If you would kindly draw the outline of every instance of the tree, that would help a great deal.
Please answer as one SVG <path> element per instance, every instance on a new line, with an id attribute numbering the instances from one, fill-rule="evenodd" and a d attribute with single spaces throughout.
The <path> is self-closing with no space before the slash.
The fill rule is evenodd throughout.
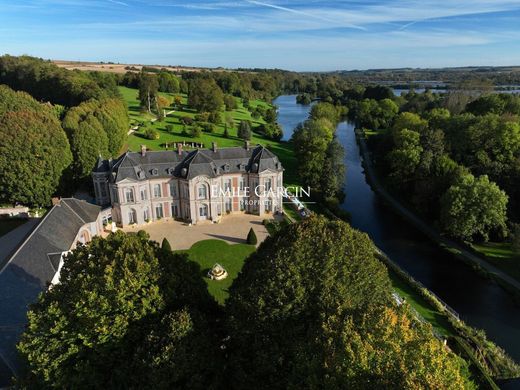
<path id="1" fill-rule="evenodd" d="M 395 149 L 390 152 L 388 156 L 388 159 L 392 168 L 392 176 L 403 182 L 410 180 L 420 162 L 421 154 L 423 150 L 420 144 L 420 134 L 414 131 L 404 129 L 394 134 Z"/>
<path id="2" fill-rule="evenodd" d="M 190 129 L 190 133 L 191 137 L 196 138 L 200 138 L 202 135 L 202 128 L 198 124 L 194 124 Z"/>
<path id="3" fill-rule="evenodd" d="M 319 119 L 324 118 L 328 120 L 335 125 L 339 122 L 340 118 L 339 112 L 337 108 L 333 104 L 327 103 L 318 103 L 313 105 L 309 114 L 310 118 L 315 120 Z"/>
<path id="4" fill-rule="evenodd" d="M 245 140 L 250 140 L 251 138 L 251 127 L 249 122 L 244 120 L 242 122 L 241 120 L 238 130 L 238 137 Z"/>
<path id="5" fill-rule="evenodd" d="M 156 75 L 142 72 L 139 83 L 139 99 L 142 107 L 145 107 L 150 114 L 153 107 L 154 109 L 156 105 L 156 101 L 158 94 L 159 84 Z"/>
<path id="6" fill-rule="evenodd" d="M 486 240 L 493 231 L 504 236 L 506 229 L 508 196 L 496 184 L 490 181 L 486 175 L 475 178 L 471 173 L 463 176 L 459 182 L 450 187 L 441 200 L 441 223 L 445 232 L 454 237 L 465 240 L 471 240 L 477 237 Z"/>
<path id="7" fill-rule="evenodd" d="M 180 90 L 179 80 L 174 75 L 169 72 L 162 71 L 157 75 L 158 81 L 158 90 L 162 92 L 174 93 L 178 93 Z"/>
<path id="8" fill-rule="evenodd" d="M 315 189 L 319 189 L 326 156 L 326 152 L 333 138 L 334 130 L 333 124 L 328 120 L 323 118 L 318 120 L 308 120 L 297 126 L 292 136 L 295 152 L 299 162 L 298 167 L 298 173 L 301 178 L 304 185 L 309 186 Z"/>
<path id="9" fill-rule="evenodd" d="M 77 180 L 84 180 L 89 178 L 99 156 L 105 156 L 109 155 L 108 148 L 108 139 L 101 124 L 93 114 L 89 114 L 79 123 L 77 128 L 73 128 L 69 133 L 73 161 L 72 165 L 74 178 Z"/>
<path id="10" fill-rule="evenodd" d="M 254 228 L 250 228 L 250 229 L 247 236 L 247 244 L 252 245 L 256 245 L 257 243 L 257 238 L 255 233 L 253 229 Z"/>
<path id="11" fill-rule="evenodd" d="M 224 132 L 223 134 L 224 138 L 229 138 L 230 136 L 228 129 L 228 124 L 226 123 L 224 123 Z"/>
<path id="12" fill-rule="evenodd" d="M 334 197 L 342 190 L 345 180 L 345 175 L 346 167 L 344 163 L 344 150 L 342 146 L 335 136 L 334 138 L 330 143 L 326 151 L 325 158 L 321 180 L 321 190 L 324 198 L 330 198 Z"/>
<path id="13" fill-rule="evenodd" d="M 384 265 L 376 259 L 373 244 L 367 235 L 353 229 L 346 223 L 313 216 L 297 224 L 291 224 L 262 243 L 257 251 L 247 259 L 242 270 L 230 289 L 230 296 L 226 304 L 230 339 L 228 349 L 231 387 L 237 388 L 427 388 L 432 385 L 439 388 L 464 388 L 468 381 L 463 377 L 463 363 L 434 337 L 430 326 L 416 321 L 405 306 L 399 307 L 393 303 L 391 283 Z"/>
<path id="14" fill-rule="evenodd" d="M 54 114 L 47 112 L 43 106 L 37 111 L 9 111 L 0 117 L 0 197 L 3 202 L 15 203 L 19 202 L 31 205 L 45 206 L 50 204 L 51 199 L 57 188 L 63 171 L 68 167 L 72 160 L 69 143 L 65 134 Z"/>
<path id="15" fill-rule="evenodd" d="M 80 245 L 67 256 L 60 277 L 60 282 L 40 296 L 39 301 L 31 307 L 28 313 L 29 324 L 18 345 L 19 351 L 28 364 L 28 376 L 35 387 L 76 388 L 80 387 L 103 388 L 124 387 L 202 388 L 208 383 L 215 383 L 214 370 L 219 355 L 217 345 L 212 343 L 212 326 L 208 325 L 207 313 L 214 308 L 203 281 L 198 275 L 200 271 L 182 255 L 172 253 L 160 248 L 143 231 L 133 235 L 118 232 L 105 239 L 96 236 L 88 245 Z"/>
<path id="16" fill-rule="evenodd" d="M 219 111 L 224 103 L 224 96 L 222 91 L 216 83 L 214 79 L 200 77 L 191 81 L 188 96 L 188 105 L 200 112 L 210 112 Z"/>
<path id="17" fill-rule="evenodd" d="M 231 95 L 226 95 L 228 94 L 224 95 L 224 102 L 226 111 L 231 111 L 237 108 L 237 105 L 235 97 Z"/>

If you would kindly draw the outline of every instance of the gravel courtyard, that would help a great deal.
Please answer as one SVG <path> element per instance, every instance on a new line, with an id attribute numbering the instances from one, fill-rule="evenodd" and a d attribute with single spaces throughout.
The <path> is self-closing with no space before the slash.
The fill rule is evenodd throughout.
<path id="1" fill-rule="evenodd" d="M 190 226 L 182 222 L 167 220 L 163 220 L 151 223 L 143 226 L 129 227 L 122 229 L 126 232 L 136 232 L 140 230 L 144 230 L 150 234 L 151 239 L 161 243 L 164 238 L 167 238 L 173 250 L 188 249 L 195 243 L 202 240 L 213 239 L 221 239 L 231 244 L 240 243 L 246 243 L 246 239 L 248 231 L 252 226 L 257 236 L 258 240 L 258 244 L 264 240 L 268 234 L 267 230 L 262 224 L 264 217 L 246 214 L 234 215 L 224 216 L 219 224 L 215 224 L 208 222 L 200 223 L 196 225 Z"/>

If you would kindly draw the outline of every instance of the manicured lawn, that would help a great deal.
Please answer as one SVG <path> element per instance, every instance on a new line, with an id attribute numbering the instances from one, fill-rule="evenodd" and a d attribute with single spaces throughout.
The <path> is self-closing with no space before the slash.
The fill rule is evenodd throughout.
<path id="1" fill-rule="evenodd" d="M 454 330 L 446 318 L 415 291 L 396 274 L 389 269 L 389 274 L 394 290 L 403 298 L 405 298 L 407 303 L 421 315 L 424 319 L 430 323 L 437 332 L 445 336 L 454 335 Z"/>
<path id="2" fill-rule="evenodd" d="M 187 253 L 190 259 L 199 264 L 202 272 L 201 277 L 203 277 L 207 284 L 209 293 L 214 297 L 218 303 L 223 305 L 229 294 L 228 290 L 234 280 L 240 271 L 246 258 L 255 251 L 255 246 L 244 244 L 230 244 L 221 240 L 204 240 L 196 243 L 188 250 L 176 251 L 180 253 Z M 228 273 L 228 277 L 226 279 L 219 281 L 212 280 L 207 277 L 207 272 L 212 268 L 215 263 L 218 263 L 224 267 Z"/>
<path id="3" fill-rule="evenodd" d="M 482 244 L 472 244 L 473 249 L 483 255 L 487 261 L 516 279 L 520 280 L 520 254 L 514 251 L 510 243 L 495 243 L 490 242 Z"/>
<path id="4" fill-rule="evenodd" d="M 0 236 L 4 235 L 25 223 L 27 219 L 9 218 L 10 219 L 4 218 L 6 219 L 0 219 Z"/>
<path id="5" fill-rule="evenodd" d="M 167 146 L 171 149 L 175 142 L 202 143 L 207 148 L 211 147 L 212 142 L 216 142 L 219 147 L 226 147 L 241 146 L 245 143 L 237 137 L 237 128 L 240 120 L 248 120 L 252 123 L 253 133 L 251 145 L 261 144 L 267 147 L 278 156 L 285 169 L 284 176 L 284 185 L 296 185 L 298 181 L 296 174 L 296 161 L 291 143 L 266 139 L 254 131 L 255 127 L 265 122 L 261 119 L 253 119 L 249 111 L 243 107 L 241 100 L 237 98 L 238 108 L 230 112 L 235 122 L 235 126 L 228 130 L 230 138 L 224 138 L 224 128 L 222 124 L 217 126 L 214 133 L 202 133 L 201 137 L 194 138 L 188 135 L 183 135 L 183 126 L 180 120 L 184 117 L 193 117 L 198 113 L 185 106 L 187 99 L 185 95 L 179 94 L 183 100 L 183 107 L 167 117 L 161 122 L 150 123 L 152 116 L 141 112 L 137 98 L 138 90 L 124 87 L 119 87 L 121 93 L 128 105 L 130 117 L 133 125 L 141 122 L 145 123 L 148 127 L 158 131 L 160 137 L 156 140 L 151 140 L 144 138 L 142 133 L 138 131 L 128 137 L 126 148 L 137 152 L 143 144 L 152 150 L 165 150 Z M 252 108 L 261 105 L 268 108 L 267 103 L 260 100 L 251 100 L 250 104 Z M 173 129 L 170 133 L 166 129 L 166 125 L 172 125 Z M 173 94 L 163 94 L 173 98 Z"/>

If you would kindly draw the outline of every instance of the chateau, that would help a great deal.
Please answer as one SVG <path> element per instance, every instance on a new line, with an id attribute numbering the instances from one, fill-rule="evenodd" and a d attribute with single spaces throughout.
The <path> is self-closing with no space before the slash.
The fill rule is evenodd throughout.
<path id="1" fill-rule="evenodd" d="M 177 150 L 167 151 L 147 151 L 143 145 L 140 152 L 127 152 L 115 160 L 104 160 L 100 157 L 92 174 L 97 205 L 112 207 L 112 220 L 121 227 L 135 224 L 139 225 L 164 218 L 172 218 L 184 220 L 194 224 L 203 221 L 218 222 L 223 215 L 231 213 L 250 213 L 258 215 L 282 212 L 282 193 L 276 189 L 283 187 L 283 167 L 276 155 L 262 146 L 251 147 L 248 142 L 242 147 L 225 148 L 219 149 L 214 142 L 211 149 L 197 149 L 193 151 L 184 151 L 181 143 L 177 144 Z"/>

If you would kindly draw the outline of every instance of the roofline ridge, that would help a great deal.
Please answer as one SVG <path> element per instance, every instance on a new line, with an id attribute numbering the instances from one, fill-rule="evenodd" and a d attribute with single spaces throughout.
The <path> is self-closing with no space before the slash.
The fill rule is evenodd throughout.
<path id="1" fill-rule="evenodd" d="M 64 203 L 80 220 L 84 223 L 82 224 L 87 224 L 87 222 L 77 213 L 75 212 L 77 211 L 73 210 L 71 206 L 69 206 L 66 202 Z"/>
<path id="2" fill-rule="evenodd" d="M 54 205 L 51 209 L 43 218 L 37 225 L 33 230 L 25 239 L 19 246 L 15 252 L 11 255 L 9 259 L 6 263 L 0 270 L 0 274 L 2 274 L 7 267 L 21 250 L 27 243 L 37 231 L 45 221 L 51 214 L 55 209 L 55 208 L 61 206 L 58 204 Z"/>

